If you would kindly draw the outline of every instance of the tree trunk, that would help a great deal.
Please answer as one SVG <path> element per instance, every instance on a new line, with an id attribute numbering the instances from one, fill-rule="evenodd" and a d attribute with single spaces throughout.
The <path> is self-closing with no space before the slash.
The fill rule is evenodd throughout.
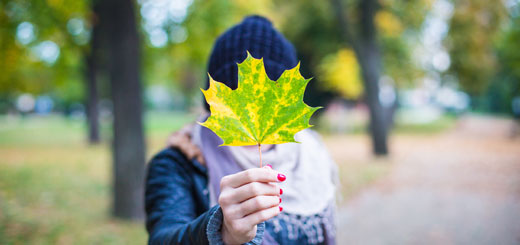
<path id="1" fill-rule="evenodd" d="M 365 90 L 365 99 L 370 111 L 370 123 L 369 127 L 372 140 L 373 151 L 375 155 L 388 155 L 387 138 L 387 124 L 385 121 L 385 111 L 379 100 L 379 82 L 381 62 L 381 58 L 377 43 L 377 36 L 376 27 L 374 21 L 375 16 L 378 6 L 376 0 L 359 0 L 359 7 L 361 19 L 359 23 L 360 36 L 356 38 L 352 35 L 348 18 L 340 0 L 332 0 L 332 5 L 340 27 L 340 33 L 345 41 L 349 43 L 353 48 L 361 67 Z"/>
<path id="2" fill-rule="evenodd" d="M 385 111 L 379 100 L 379 83 L 381 62 L 381 58 L 377 42 L 377 31 L 374 21 L 378 6 L 377 0 L 360 0 L 360 7 L 361 15 L 360 30 L 362 39 L 361 48 L 361 55 L 365 58 L 362 62 L 364 83 L 366 90 L 365 97 L 370 110 L 370 128 L 372 135 L 373 148 L 376 155 L 384 155 L 388 154 L 387 141 L 387 124 L 385 121 Z"/>
<path id="3" fill-rule="evenodd" d="M 87 57 L 87 101 L 86 105 L 87 111 L 88 136 L 88 144 L 97 144 L 100 142 L 99 125 L 99 116 L 98 99 L 95 63 L 92 57 Z"/>
<path id="4" fill-rule="evenodd" d="M 98 69 L 99 56 L 100 40 L 100 30 L 99 23 L 94 16 L 92 34 L 89 53 L 86 56 L 86 67 L 87 65 L 86 74 L 87 100 L 86 105 L 87 110 L 88 138 L 88 142 L 91 144 L 96 144 L 100 142 L 99 126 L 98 89 L 97 85 Z M 99 14 L 97 6 L 93 4 L 92 8 L 95 15 Z"/>
<path id="5" fill-rule="evenodd" d="M 103 11 L 104 17 L 101 21 L 107 21 L 108 28 L 109 68 L 110 73 L 111 95 L 113 103 L 113 130 L 114 134 L 113 145 L 113 159 L 114 163 L 113 176 L 113 191 L 114 197 L 113 212 L 116 217 L 128 219 L 142 219 L 144 215 L 144 193 L 145 149 L 142 118 L 142 99 L 140 77 L 140 53 L 139 42 L 134 11 L 134 2 L 130 0 L 102 0 L 102 4 L 107 8 Z"/>
<path id="6" fill-rule="evenodd" d="M 385 120 L 385 110 L 381 104 L 379 98 L 379 67 L 380 57 L 376 47 L 367 42 L 366 46 L 362 45 L 362 52 L 364 55 L 364 59 L 359 62 L 365 64 L 361 65 L 362 68 L 362 76 L 364 81 L 365 91 L 365 100 L 369 108 L 370 116 L 370 124 L 369 126 L 371 134 L 373 147 L 373 151 L 375 155 L 384 155 L 388 154 L 387 141 L 387 124 Z"/>

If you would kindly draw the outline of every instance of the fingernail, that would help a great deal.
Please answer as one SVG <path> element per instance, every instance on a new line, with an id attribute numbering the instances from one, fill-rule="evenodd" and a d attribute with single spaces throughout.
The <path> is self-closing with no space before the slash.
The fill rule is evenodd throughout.
<path id="1" fill-rule="evenodd" d="M 280 187 L 280 195 L 284 194 L 283 193 L 283 191 Z"/>
<path id="2" fill-rule="evenodd" d="M 277 178 L 278 178 L 279 181 L 285 181 L 286 180 L 286 176 L 282 174 L 278 174 Z"/>
<path id="3" fill-rule="evenodd" d="M 266 166 L 272 169 L 273 169 L 272 165 L 268 164 Z"/>
<path id="4" fill-rule="evenodd" d="M 282 201 L 281 197 L 280 199 L 279 197 L 279 203 L 283 202 Z"/>
<path id="5" fill-rule="evenodd" d="M 279 208 L 280 212 L 284 210 L 283 209 L 280 205 Z"/>

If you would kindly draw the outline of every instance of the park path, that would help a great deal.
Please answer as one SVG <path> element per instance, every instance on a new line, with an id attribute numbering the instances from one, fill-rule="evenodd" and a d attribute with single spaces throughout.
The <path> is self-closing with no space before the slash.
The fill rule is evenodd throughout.
<path id="1" fill-rule="evenodd" d="M 394 136 L 392 143 L 392 168 L 389 174 L 348 200 L 339 208 L 338 219 L 338 244 L 473 244 L 520 244 L 520 139 L 511 137 L 512 120 L 485 117 L 469 116 L 461 119 L 452 131 L 433 136 Z"/>

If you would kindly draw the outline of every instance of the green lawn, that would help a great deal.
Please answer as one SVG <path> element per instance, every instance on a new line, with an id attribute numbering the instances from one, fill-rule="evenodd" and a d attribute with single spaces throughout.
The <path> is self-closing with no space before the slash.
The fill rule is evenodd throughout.
<path id="1" fill-rule="evenodd" d="M 110 175 L 111 167 L 109 145 L 106 139 L 101 145 L 90 146 L 85 143 L 85 124 L 79 120 L 68 119 L 58 116 L 45 117 L 11 118 L 0 116 L 0 244 L 145 244 L 147 237 L 143 224 L 110 219 Z M 146 115 L 148 156 L 161 149 L 169 132 L 194 119 L 192 115 L 169 113 L 155 113 Z M 103 125 L 103 137 L 109 139 L 109 125 Z"/>
<path id="2" fill-rule="evenodd" d="M 82 120 L 65 118 L 60 116 L 40 117 L 33 116 L 24 118 L 0 116 L 0 244 L 145 244 L 147 237 L 143 223 L 117 220 L 110 217 L 110 188 L 111 158 L 109 149 L 110 127 L 107 122 L 102 125 L 103 144 L 90 147 L 85 141 L 85 126 Z M 356 158 L 356 152 L 345 154 L 343 148 L 338 148 L 331 151 L 337 159 L 342 186 L 343 197 L 347 198 L 387 173 L 391 164 L 386 164 L 386 159 Z M 149 157 L 164 147 L 165 140 L 170 132 L 195 119 L 194 115 L 179 113 L 152 113 L 146 115 L 147 153 Z M 353 137 L 337 135 L 323 137 L 329 145 L 342 147 L 344 142 L 356 142 L 365 140 L 359 135 Z"/>

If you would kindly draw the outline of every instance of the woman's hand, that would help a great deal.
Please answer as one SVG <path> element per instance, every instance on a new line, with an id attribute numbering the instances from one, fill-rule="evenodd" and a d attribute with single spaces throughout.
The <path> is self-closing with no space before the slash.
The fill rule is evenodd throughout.
<path id="1" fill-rule="evenodd" d="M 192 124 L 188 124 L 178 131 L 171 133 L 167 141 L 167 145 L 171 148 L 175 148 L 179 150 L 189 159 L 195 159 L 203 165 L 205 165 L 205 161 L 201 152 L 201 151 L 192 141 L 190 132 L 191 132 L 194 125 Z"/>
<path id="2" fill-rule="evenodd" d="M 222 235 L 223 241 L 227 244 L 242 244 L 250 241 L 255 237 L 258 224 L 278 215 L 282 209 L 279 205 L 281 201 L 280 195 L 282 191 L 274 182 L 281 182 L 285 180 L 285 176 L 273 170 L 268 165 L 267 167 L 250 169 L 223 177 L 220 184 L 221 193 L 218 201 L 221 207 L 224 217 L 222 228 Z"/>

